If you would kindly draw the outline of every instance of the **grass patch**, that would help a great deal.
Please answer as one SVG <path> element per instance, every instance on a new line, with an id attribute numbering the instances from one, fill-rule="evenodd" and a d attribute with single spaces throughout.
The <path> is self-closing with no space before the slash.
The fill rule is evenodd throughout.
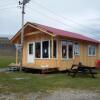
<path id="1" fill-rule="evenodd" d="M 7 67 L 10 63 L 15 62 L 15 57 L 11 56 L 0 56 L 0 68 L 4 68 Z"/>
<path id="2" fill-rule="evenodd" d="M 22 73 L 18 72 L 19 73 L 0 73 L 0 91 L 1 93 L 8 92 L 32 92 L 41 91 L 45 92 L 49 90 L 54 90 L 62 88 L 67 89 L 67 88 L 78 89 L 91 90 L 95 91 L 94 90 L 99 92 L 100 94 L 100 74 L 98 74 L 98 78 L 94 79 L 90 77 L 81 77 L 73 78 L 69 76 L 68 76 L 65 74 L 54 74 L 42 75 L 38 74 L 38 75 L 26 73 Z"/>

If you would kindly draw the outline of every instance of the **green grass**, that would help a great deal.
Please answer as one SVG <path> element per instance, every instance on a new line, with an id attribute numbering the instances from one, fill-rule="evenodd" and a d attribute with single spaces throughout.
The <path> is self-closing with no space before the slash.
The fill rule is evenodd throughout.
<path id="1" fill-rule="evenodd" d="M 0 56 L 0 68 L 2 68 L 7 67 L 10 63 L 14 63 L 15 61 L 15 57 L 11 56 Z"/>
<path id="2" fill-rule="evenodd" d="M 16 72 L 18 73 L 0 73 L 0 91 L 1 93 L 10 92 L 34 92 L 41 91 L 45 92 L 49 90 L 54 90 L 63 88 L 65 89 L 69 88 L 76 89 L 89 90 L 96 91 L 100 93 L 100 72 L 97 77 L 99 78 L 94 79 L 90 77 L 80 77 L 82 76 L 74 78 L 73 78 L 69 76 L 68 76 L 65 74 L 56 74 L 40 75 L 41 74 L 36 75 L 27 73 L 22 73 Z M 23 78 L 25 79 L 18 80 L 14 79 L 17 78 Z"/>
<path id="3" fill-rule="evenodd" d="M 41 74 L 36 75 L 27 73 L 22 73 L 18 72 L 12 73 L 6 73 L 2 72 L 1 74 L 0 72 L 0 91 L 1 93 L 10 92 L 28 92 L 43 91 L 54 90 L 62 88 L 67 89 L 67 88 L 78 89 L 90 90 L 94 91 L 98 91 L 100 94 L 100 71 L 99 74 L 96 76 L 99 78 L 94 79 L 90 77 L 84 77 L 80 76 L 80 77 L 73 78 L 65 74 L 56 74 L 40 75 Z M 15 62 L 15 58 L 13 57 L 2 56 L 2 58 L 0 55 L 0 68 L 2 68 L 7 67 L 10 63 Z M 24 78 L 20 80 L 18 80 L 14 79 L 17 78 Z"/>

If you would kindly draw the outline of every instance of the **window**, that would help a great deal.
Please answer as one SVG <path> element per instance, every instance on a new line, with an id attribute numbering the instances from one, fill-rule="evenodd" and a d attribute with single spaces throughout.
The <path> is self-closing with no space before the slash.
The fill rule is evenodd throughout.
<path id="1" fill-rule="evenodd" d="M 73 57 L 73 43 L 72 42 L 62 41 L 62 58 L 68 59 L 72 59 Z"/>
<path id="2" fill-rule="evenodd" d="M 88 48 L 88 55 L 91 56 L 95 56 L 96 54 L 96 46 L 92 45 L 89 45 Z"/>
<path id="3" fill-rule="evenodd" d="M 41 58 L 41 43 L 40 42 L 36 42 L 35 45 L 35 58 Z"/>
<path id="4" fill-rule="evenodd" d="M 69 59 L 73 58 L 73 43 L 72 42 L 68 42 L 68 57 Z"/>
<path id="5" fill-rule="evenodd" d="M 53 42 L 53 57 L 56 58 L 57 58 L 57 41 L 55 39 Z M 50 40 L 50 52 L 52 58 L 52 42 Z"/>
<path id="6" fill-rule="evenodd" d="M 56 58 L 57 58 L 57 42 L 58 41 L 54 40 L 53 51 L 53 57 Z"/>
<path id="7" fill-rule="evenodd" d="M 43 41 L 42 44 L 42 57 L 45 58 L 49 58 L 49 41 Z"/>
<path id="8" fill-rule="evenodd" d="M 67 42 L 66 41 L 62 41 L 62 58 L 67 58 Z"/>
<path id="9" fill-rule="evenodd" d="M 74 45 L 74 54 L 76 55 L 80 55 L 80 44 L 76 42 Z"/>
<path id="10" fill-rule="evenodd" d="M 33 44 L 31 42 L 29 45 L 29 54 L 33 54 Z"/>

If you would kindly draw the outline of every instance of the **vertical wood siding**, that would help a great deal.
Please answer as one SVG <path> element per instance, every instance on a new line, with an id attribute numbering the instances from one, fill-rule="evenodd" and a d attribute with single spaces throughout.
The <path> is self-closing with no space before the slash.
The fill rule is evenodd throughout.
<path id="1" fill-rule="evenodd" d="M 49 68 L 54 67 L 54 68 L 57 67 L 60 69 L 58 70 L 63 70 L 71 68 L 72 64 L 79 64 L 77 63 L 81 62 L 85 65 L 91 66 L 95 66 L 95 64 L 97 60 L 99 57 L 99 47 L 100 46 L 96 45 L 96 56 L 92 57 L 89 57 L 88 54 L 88 45 L 92 43 L 88 42 L 81 41 L 75 40 L 77 41 L 80 43 L 80 54 L 79 56 L 75 56 L 74 59 L 64 60 L 61 58 L 61 40 L 64 39 L 60 37 L 61 38 L 56 37 L 58 40 L 58 58 L 56 59 L 35 59 L 35 62 L 31 64 L 28 64 L 27 61 L 27 57 L 28 47 L 27 47 L 29 42 L 39 41 L 44 40 L 50 40 L 51 38 L 52 37 L 44 33 L 39 33 L 41 34 L 36 34 L 32 36 L 25 37 L 24 47 L 23 52 L 23 66 L 25 66 L 30 68 L 34 68 L 38 67 L 36 68 L 41 68 L 41 66 L 48 65 Z M 63 38 L 65 39 L 67 40 L 68 38 Z M 69 40 L 76 41 L 74 40 L 71 39 Z"/>

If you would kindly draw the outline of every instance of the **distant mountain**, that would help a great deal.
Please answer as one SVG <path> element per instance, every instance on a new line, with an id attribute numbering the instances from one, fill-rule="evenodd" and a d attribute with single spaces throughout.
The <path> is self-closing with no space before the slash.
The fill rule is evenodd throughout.
<path id="1" fill-rule="evenodd" d="M 5 43 L 9 43 L 9 39 L 6 37 L 0 37 L 0 42 L 1 44 Z"/>

